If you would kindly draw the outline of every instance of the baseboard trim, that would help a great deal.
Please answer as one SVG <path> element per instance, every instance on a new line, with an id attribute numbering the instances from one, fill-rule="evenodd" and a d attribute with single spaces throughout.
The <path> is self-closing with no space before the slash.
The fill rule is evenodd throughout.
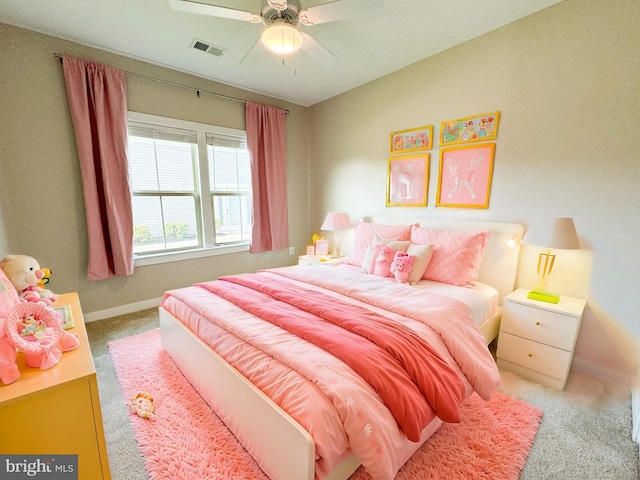
<path id="1" fill-rule="evenodd" d="M 85 323 L 95 321 L 139 311 L 160 306 L 162 297 L 160 297 L 139 302 L 128 304 L 112 308 L 88 313 L 83 313 Z"/>
<path id="2" fill-rule="evenodd" d="M 571 368 L 576 370 L 593 376 L 601 379 L 622 385 L 631 386 L 636 384 L 636 377 L 633 375 L 621 372 L 592 362 L 579 357 L 574 356 Z"/>

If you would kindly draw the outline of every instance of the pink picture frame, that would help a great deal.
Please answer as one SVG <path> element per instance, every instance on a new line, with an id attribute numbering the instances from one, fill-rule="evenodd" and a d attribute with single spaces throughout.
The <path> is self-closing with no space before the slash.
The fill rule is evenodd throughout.
<path id="1" fill-rule="evenodd" d="M 436 207 L 477 208 L 488 208 L 496 143 L 479 144 L 445 148 L 441 148 L 438 184 L 436 196 Z"/>
<path id="2" fill-rule="evenodd" d="M 315 246 L 315 255 L 328 255 L 329 253 L 329 240 L 320 239 L 316 241 Z"/>
<path id="3" fill-rule="evenodd" d="M 395 206 L 424 207 L 427 205 L 427 194 L 429 174 L 429 166 L 430 154 L 421 154 L 419 155 L 401 156 L 389 157 L 388 162 L 388 167 L 386 201 L 386 207 Z"/>

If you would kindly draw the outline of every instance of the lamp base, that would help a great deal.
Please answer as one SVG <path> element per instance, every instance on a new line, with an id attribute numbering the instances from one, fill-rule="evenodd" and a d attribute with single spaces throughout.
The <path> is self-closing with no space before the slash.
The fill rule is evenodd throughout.
<path id="1" fill-rule="evenodd" d="M 543 290 L 537 289 L 530 290 L 527 295 L 527 298 L 539 301 L 556 304 L 559 303 L 560 297 L 559 295 L 548 292 Z"/>

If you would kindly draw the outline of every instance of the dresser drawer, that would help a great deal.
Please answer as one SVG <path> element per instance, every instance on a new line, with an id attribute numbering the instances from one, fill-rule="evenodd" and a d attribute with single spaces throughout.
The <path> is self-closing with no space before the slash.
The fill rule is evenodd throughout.
<path id="1" fill-rule="evenodd" d="M 503 332 L 501 332 L 498 342 L 497 356 L 503 359 L 549 376 L 563 380 L 566 378 L 570 365 L 572 356 L 571 352 L 555 348 Z"/>
<path id="2" fill-rule="evenodd" d="M 579 317 L 572 316 L 537 308 L 510 301 L 505 301 L 501 331 L 568 351 L 572 351 L 574 346 L 580 320 Z"/>

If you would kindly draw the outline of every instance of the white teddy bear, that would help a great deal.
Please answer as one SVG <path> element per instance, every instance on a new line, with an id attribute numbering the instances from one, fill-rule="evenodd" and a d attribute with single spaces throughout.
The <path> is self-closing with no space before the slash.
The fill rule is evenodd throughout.
<path id="1" fill-rule="evenodd" d="M 36 302 L 40 299 L 47 299 L 53 302 L 58 297 L 49 290 L 42 287 L 37 284 L 45 277 L 45 273 L 41 268 L 38 262 L 32 257 L 25 255 L 17 255 L 7 254 L 0 262 L 0 267 L 4 272 L 14 286 L 19 295 L 28 300 Z"/>

